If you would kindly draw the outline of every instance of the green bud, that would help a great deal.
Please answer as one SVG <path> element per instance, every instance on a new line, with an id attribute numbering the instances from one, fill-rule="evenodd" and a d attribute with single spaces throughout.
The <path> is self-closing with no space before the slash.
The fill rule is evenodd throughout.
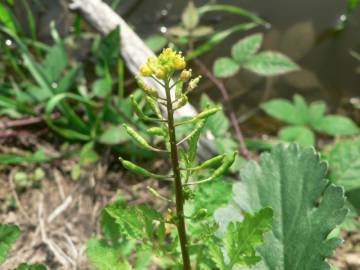
<path id="1" fill-rule="evenodd" d="M 220 155 L 219 155 L 205 161 L 201 164 L 195 167 L 191 168 L 187 168 L 187 170 L 194 171 L 196 171 L 213 167 L 215 167 L 219 166 L 224 159 L 226 155 L 224 154 Z"/>
<path id="2" fill-rule="evenodd" d="M 182 107 L 187 104 L 188 100 L 187 96 L 186 95 L 182 95 L 179 99 L 174 102 L 174 109 L 177 109 Z"/>
<path id="3" fill-rule="evenodd" d="M 140 175 L 147 177 L 152 177 L 161 179 L 165 179 L 170 178 L 167 176 L 155 174 L 133 163 L 127 160 L 125 160 L 120 157 L 119 158 L 123 166 L 128 170 Z"/>
<path id="4" fill-rule="evenodd" d="M 202 119 L 207 118 L 213 115 L 219 111 L 223 109 L 219 106 L 216 107 L 212 107 L 214 108 L 207 109 L 203 111 L 196 116 L 195 115 L 195 119 Z"/>
<path id="5" fill-rule="evenodd" d="M 139 78 L 136 78 L 137 82 L 139 86 L 145 93 L 145 94 L 153 97 L 156 98 L 158 97 L 158 91 L 157 93 L 156 89 L 149 87 L 144 81 Z"/>
<path id="6" fill-rule="evenodd" d="M 162 151 L 152 146 L 139 134 L 132 128 L 129 126 L 125 124 L 123 124 L 124 127 L 129 135 L 130 136 L 142 147 L 145 149 L 153 151 Z"/>

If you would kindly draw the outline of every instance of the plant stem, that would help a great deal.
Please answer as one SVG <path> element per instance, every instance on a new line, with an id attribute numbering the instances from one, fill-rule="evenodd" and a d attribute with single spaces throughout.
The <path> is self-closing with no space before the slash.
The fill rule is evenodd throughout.
<path id="1" fill-rule="evenodd" d="M 189 257 L 187 239 L 185 223 L 184 212 L 184 197 L 182 184 L 180 171 L 178 151 L 176 139 L 175 128 L 174 123 L 172 102 L 170 92 L 169 80 L 165 80 L 165 85 L 167 104 L 168 123 L 168 127 L 170 147 L 172 167 L 174 176 L 175 183 L 176 203 L 177 223 L 177 227 L 180 243 L 182 255 L 183 265 L 183 270 L 191 270 L 190 258 Z"/>

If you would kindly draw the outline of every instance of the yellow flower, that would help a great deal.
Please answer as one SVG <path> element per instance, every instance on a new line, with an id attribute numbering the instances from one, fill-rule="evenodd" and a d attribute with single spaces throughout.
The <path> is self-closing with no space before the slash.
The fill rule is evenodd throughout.
<path id="1" fill-rule="evenodd" d="M 140 67 L 140 72 L 142 76 L 147 77 L 151 76 L 152 75 L 152 71 L 147 64 L 145 64 Z"/>

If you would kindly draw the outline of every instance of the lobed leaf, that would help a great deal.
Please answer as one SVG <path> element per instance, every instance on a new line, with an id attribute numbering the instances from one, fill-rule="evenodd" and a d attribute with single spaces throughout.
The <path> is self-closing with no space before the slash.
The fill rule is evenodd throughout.
<path id="1" fill-rule="evenodd" d="M 276 146 L 272 151 L 261 156 L 260 164 L 249 162 L 240 172 L 242 182 L 234 185 L 234 200 L 237 206 L 246 211 L 256 211 L 264 207 L 271 207 L 274 212 L 274 218 L 272 231 L 268 236 L 265 245 L 258 249 L 264 261 L 253 269 L 265 270 L 294 270 L 315 269 L 322 270 L 329 269 L 329 265 L 325 259 L 330 256 L 336 247 L 342 242 L 338 238 L 328 238 L 331 231 L 344 220 L 348 210 L 344 206 L 345 201 L 343 188 L 333 185 L 326 179 L 327 165 L 321 161 L 318 154 L 311 148 L 300 150 L 297 145 L 293 144 L 287 147 L 283 145 Z"/>

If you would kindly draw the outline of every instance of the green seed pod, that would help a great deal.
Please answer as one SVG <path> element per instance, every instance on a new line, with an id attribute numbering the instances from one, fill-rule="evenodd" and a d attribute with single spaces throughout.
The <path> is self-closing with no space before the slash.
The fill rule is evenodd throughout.
<path id="1" fill-rule="evenodd" d="M 163 128 L 159 127 L 150 127 L 152 128 L 148 128 L 147 131 L 149 134 L 159 136 L 166 136 L 167 133 L 166 132 Z"/>
<path id="2" fill-rule="evenodd" d="M 133 163 L 127 160 L 125 160 L 120 157 L 119 158 L 123 166 L 128 170 L 140 175 L 147 177 L 152 177 L 162 179 L 168 179 L 169 177 L 167 176 L 155 174 Z"/>
<path id="3" fill-rule="evenodd" d="M 207 118 L 221 110 L 223 109 L 219 106 L 215 107 L 212 108 L 208 109 L 207 109 L 203 111 L 196 116 L 195 115 L 195 119 L 202 119 Z"/>
<path id="4" fill-rule="evenodd" d="M 153 97 L 156 98 L 158 97 L 158 91 L 157 93 L 156 89 L 149 87 L 144 81 L 139 78 L 136 78 L 137 82 L 139 86 L 145 93 L 145 94 Z"/>
<path id="5" fill-rule="evenodd" d="M 145 149 L 155 151 L 162 151 L 152 146 L 139 134 L 132 128 L 129 126 L 125 124 L 123 124 L 123 125 L 127 132 L 139 145 Z"/>
<path id="6" fill-rule="evenodd" d="M 236 159 L 237 151 L 236 151 L 231 154 L 225 156 L 224 160 L 221 166 L 216 169 L 208 179 L 212 180 L 222 175 L 231 167 L 235 160 Z"/>
<path id="7" fill-rule="evenodd" d="M 132 105 L 134 109 L 137 116 L 141 119 L 145 119 L 146 117 L 142 111 L 139 105 L 136 101 L 134 95 L 131 95 L 130 97 Z"/>
<path id="8" fill-rule="evenodd" d="M 156 101 L 152 98 L 148 96 L 146 96 L 146 100 L 149 105 L 151 109 L 157 116 L 158 117 L 161 119 L 162 119 L 162 115 L 160 111 L 160 109 Z"/>
<path id="9" fill-rule="evenodd" d="M 209 168 L 214 167 L 220 166 L 221 163 L 224 159 L 226 155 L 224 154 L 220 155 L 219 155 L 205 161 L 201 164 L 195 167 L 191 168 L 187 168 L 187 170 L 192 171 L 198 171 L 200 170 Z"/>
<path id="10" fill-rule="evenodd" d="M 180 98 L 182 94 L 183 86 L 184 83 L 181 81 L 180 81 L 176 83 L 175 94 L 176 99 Z"/>

